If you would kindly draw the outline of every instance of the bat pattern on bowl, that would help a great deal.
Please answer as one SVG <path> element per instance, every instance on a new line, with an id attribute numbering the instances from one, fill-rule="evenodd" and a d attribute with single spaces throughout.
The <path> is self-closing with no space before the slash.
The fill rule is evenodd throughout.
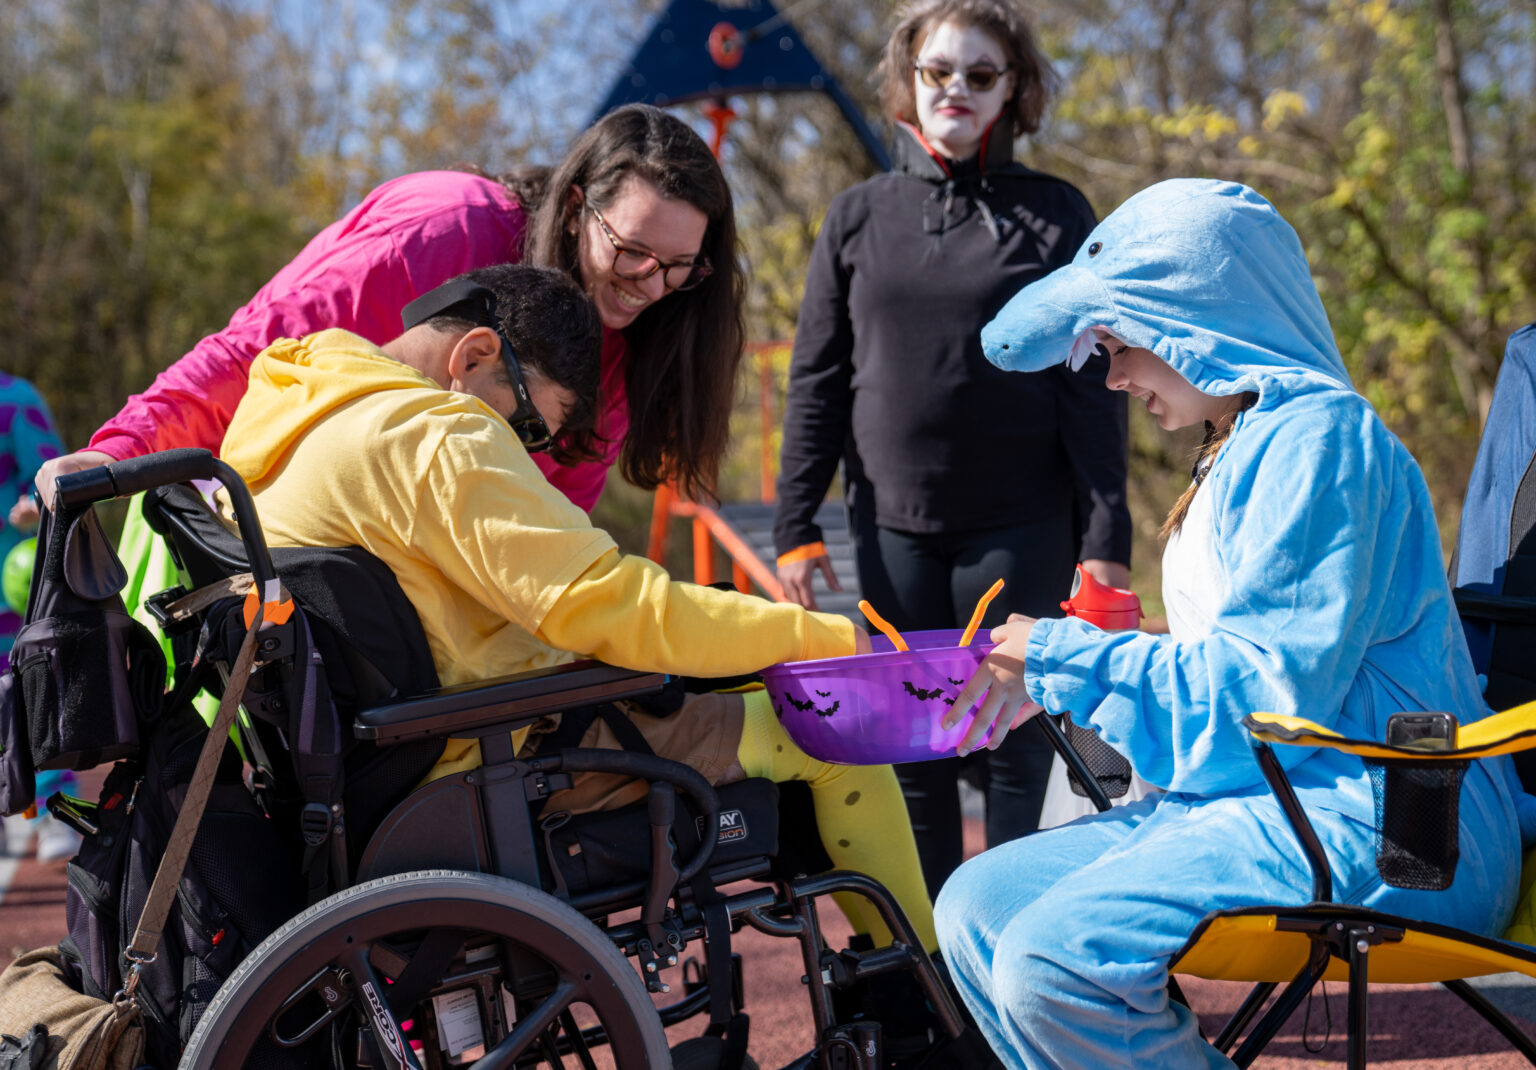
<path id="1" fill-rule="evenodd" d="M 764 681 L 775 710 L 790 737 L 813 758 L 840 764 L 877 764 L 935 759 L 953 755 L 974 714 L 963 716 L 952 729 L 943 729 L 941 723 L 982 658 L 991 650 L 990 642 L 958 647 L 959 629 L 907 634 L 908 651 L 896 651 L 888 639 L 875 635 L 873 653 L 842 658 L 787 663 L 765 670 Z"/>

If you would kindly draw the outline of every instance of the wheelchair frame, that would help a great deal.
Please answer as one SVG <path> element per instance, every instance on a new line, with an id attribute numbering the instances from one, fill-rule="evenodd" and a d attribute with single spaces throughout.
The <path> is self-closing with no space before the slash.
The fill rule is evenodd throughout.
<path id="1" fill-rule="evenodd" d="M 326 822 L 333 893 L 268 937 L 224 985 L 187 1042 L 183 1067 L 242 1066 L 251 1046 L 301 1047 L 328 1033 L 333 1063 L 419 1070 L 466 1064 L 425 1045 L 418 1054 L 402 1021 L 430 1017 L 420 1000 L 443 988 L 445 970 L 476 976 L 484 1049 L 473 1062 L 476 1067 L 508 1067 L 572 1052 L 591 1070 L 590 1049 L 608 1043 L 621 1070 L 667 1059 L 663 1028 L 708 1010 L 726 1059 L 739 1065 L 746 1048 L 744 1032 L 732 1050 L 725 1019 L 741 1012 L 740 958 L 713 946 L 744 926 L 800 942 L 817 1044 L 789 1067 L 875 1067 L 880 1054 L 838 1020 L 832 994 L 878 974 L 910 970 L 951 1038 L 962 1033 L 961 1018 L 905 916 L 884 886 L 863 875 L 836 871 L 813 876 L 773 877 L 768 856 L 711 869 L 715 836 L 704 835 L 694 856 L 680 863 L 673 834 L 678 790 L 695 800 L 706 830 L 719 828 L 715 790 L 689 766 L 648 755 L 581 748 L 517 759 L 510 734 L 551 713 L 641 695 L 660 689 L 664 676 L 581 662 L 423 694 L 355 712 L 353 735 L 383 746 L 449 736 L 479 738 L 482 766 L 417 787 L 371 832 L 352 885 L 345 819 Z M 624 884 L 559 898 L 545 893 L 531 802 L 547 797 L 580 772 L 617 773 L 646 779 L 650 872 Z M 219 559 L 231 573 L 248 567 L 264 599 L 279 579 L 248 491 L 236 472 L 204 450 L 173 450 L 61 478 L 58 492 L 65 506 L 81 506 L 174 483 L 216 478 L 229 494 L 246 560 Z M 822 934 L 816 900 L 839 891 L 863 896 L 874 904 L 897 941 L 885 949 L 832 951 Z M 708 952 L 701 980 L 672 1005 L 654 1011 L 647 993 L 670 991 L 663 975 L 700 939 Z M 283 957 L 291 953 L 307 962 L 325 960 L 291 992 L 282 992 Z M 454 894 L 460 919 L 433 921 L 433 890 Z M 271 666 L 292 655 L 293 644 L 276 635 L 259 644 Z M 719 886 L 746 879 L 772 880 L 771 886 L 720 897 Z M 369 915 L 400 916 L 401 931 L 370 935 Z M 302 1009 L 310 1018 L 295 1035 L 279 1035 L 278 1022 Z M 578 1001 L 592 1005 L 600 1022 L 582 1029 L 570 1011 Z M 580 980 L 539 951 L 580 957 Z M 639 920 L 604 928 L 605 914 L 635 906 Z M 471 950 L 473 919 L 493 930 L 493 940 Z M 702 874 L 716 899 L 701 905 L 690 886 Z M 498 960 L 501 976 L 488 990 L 480 961 Z M 358 1055 L 350 1055 L 337 1044 L 343 1023 Z M 315 948 L 319 939 L 339 940 L 335 952 Z"/>

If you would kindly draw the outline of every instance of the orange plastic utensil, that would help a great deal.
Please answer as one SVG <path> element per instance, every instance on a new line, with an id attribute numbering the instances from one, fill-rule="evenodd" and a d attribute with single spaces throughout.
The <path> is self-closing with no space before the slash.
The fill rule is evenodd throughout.
<path id="1" fill-rule="evenodd" d="M 989 604 L 1001 590 L 1004 585 L 1003 579 L 998 579 L 980 598 L 958 644 L 961 647 L 968 646 L 980 625 Z"/>
<path id="2" fill-rule="evenodd" d="M 887 637 L 898 651 L 909 651 L 908 645 L 897 631 L 875 611 L 867 600 L 859 600 L 858 607 L 868 620 Z"/>

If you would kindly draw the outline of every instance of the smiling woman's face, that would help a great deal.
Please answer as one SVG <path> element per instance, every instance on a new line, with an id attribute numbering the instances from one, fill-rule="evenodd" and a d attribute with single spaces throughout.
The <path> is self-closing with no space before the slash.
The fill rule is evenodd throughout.
<path id="1" fill-rule="evenodd" d="M 655 186 L 633 175 L 623 180 L 610 204 L 600 209 L 603 219 L 624 248 L 651 254 L 664 263 L 690 262 L 699 256 L 708 226 L 708 217 L 693 204 L 664 196 Z M 604 326 L 615 331 L 628 326 L 645 308 L 668 295 L 662 270 L 645 279 L 626 279 L 615 273 L 615 247 L 591 211 L 582 211 L 570 224 L 579 233 L 578 270 L 580 281 L 596 307 Z"/>
<path id="2" fill-rule="evenodd" d="M 970 88 L 963 74 L 975 68 L 1001 72 L 1006 65 L 1003 49 L 991 35 L 979 28 L 946 21 L 930 30 L 919 49 L 916 60 L 917 66 L 957 73 L 938 88 L 927 86 L 920 71 L 913 70 L 916 115 L 925 140 L 948 159 L 963 159 L 975 153 L 988 126 L 998 117 L 1013 91 L 1015 74 L 1009 73 L 998 78 L 991 88 L 983 92 Z"/>
<path id="3" fill-rule="evenodd" d="M 1202 392 L 1151 350 L 1130 346 L 1107 331 L 1095 329 L 1095 337 L 1108 349 L 1110 364 L 1105 384 L 1109 389 L 1122 391 L 1142 400 L 1164 430 L 1173 430 L 1206 422 L 1215 422 L 1237 410 L 1239 398 L 1219 397 Z"/>

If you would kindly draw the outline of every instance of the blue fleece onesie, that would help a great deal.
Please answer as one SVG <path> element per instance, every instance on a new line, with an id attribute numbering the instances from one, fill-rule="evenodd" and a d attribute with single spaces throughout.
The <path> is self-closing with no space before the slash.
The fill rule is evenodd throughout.
<path id="1" fill-rule="evenodd" d="M 1004 369 L 1035 371 L 1082 356 L 1100 325 L 1131 346 L 1149 349 L 1207 394 L 1257 393 L 1206 474 L 1164 562 L 1171 635 L 1100 631 L 1073 617 L 1035 623 L 1026 653 L 1025 684 L 1036 702 L 1098 732 L 1164 793 L 990 850 L 962 866 L 938 897 L 939 938 L 963 996 L 993 1046 L 1010 1067 L 1068 1068 L 1232 1066 L 1201 1039 L 1193 1014 L 1167 997 L 1168 964 L 1206 912 L 1310 900 L 1310 870 L 1251 754 L 1241 719 L 1254 710 L 1300 715 L 1354 737 L 1384 738 L 1387 716 L 1399 710 L 1452 711 L 1463 725 L 1487 715 L 1450 597 L 1431 500 L 1417 464 L 1350 384 L 1296 233 L 1264 199 L 1242 185 L 1174 179 L 1135 195 L 1091 233 L 1072 263 L 1018 293 L 981 335 L 987 358 Z M 1472 764 L 1459 805 L 1461 859 L 1451 888 L 1439 893 L 1384 886 L 1373 864 L 1373 794 L 1361 761 L 1336 752 L 1277 748 L 1329 856 L 1341 900 L 1491 934 L 1501 933 L 1515 904 L 1521 841 L 1536 838 L 1536 801 L 1521 793 L 1507 758 Z"/>

